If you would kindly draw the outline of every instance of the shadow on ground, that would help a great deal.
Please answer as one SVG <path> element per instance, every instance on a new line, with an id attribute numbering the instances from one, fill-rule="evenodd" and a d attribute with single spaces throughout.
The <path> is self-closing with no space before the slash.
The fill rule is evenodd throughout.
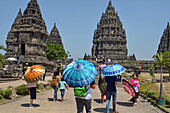
<path id="1" fill-rule="evenodd" d="M 48 101 L 52 101 L 51 102 L 55 100 L 52 98 L 48 98 Z M 61 103 L 61 99 L 57 99 L 56 101 L 60 101 Z M 66 100 L 65 98 L 64 101 Z"/>
<path id="2" fill-rule="evenodd" d="M 29 107 L 31 105 L 28 103 L 24 103 L 26 104 L 21 104 L 22 107 Z M 33 104 L 34 107 L 39 107 L 41 105 L 37 104 Z"/>
<path id="3" fill-rule="evenodd" d="M 48 101 L 54 101 L 54 99 L 52 98 L 48 98 Z"/>
<path id="4" fill-rule="evenodd" d="M 164 107 L 169 108 L 170 108 L 170 105 L 168 106 L 168 105 Z"/>
<path id="5" fill-rule="evenodd" d="M 106 112 L 106 108 L 95 108 L 93 109 L 96 113 L 97 112 L 105 113 Z"/>
<path id="6" fill-rule="evenodd" d="M 118 105 L 129 107 L 133 107 L 133 104 L 129 102 L 117 102 Z"/>
<path id="7" fill-rule="evenodd" d="M 101 99 L 92 99 L 97 103 L 101 103 L 102 105 L 102 103 Z M 106 102 L 106 100 L 103 101 Z"/>

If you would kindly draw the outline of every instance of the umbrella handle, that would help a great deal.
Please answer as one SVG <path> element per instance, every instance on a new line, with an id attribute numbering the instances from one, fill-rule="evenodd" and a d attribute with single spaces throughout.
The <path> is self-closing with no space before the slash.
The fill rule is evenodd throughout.
<path id="1" fill-rule="evenodd" d="M 36 69 L 32 68 L 31 67 L 30 72 L 32 72 Z"/>

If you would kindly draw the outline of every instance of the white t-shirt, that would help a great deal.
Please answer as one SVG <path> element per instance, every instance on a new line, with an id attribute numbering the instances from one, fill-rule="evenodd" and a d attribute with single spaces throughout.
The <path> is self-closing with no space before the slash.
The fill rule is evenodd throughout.
<path id="1" fill-rule="evenodd" d="M 75 95 L 75 98 L 87 99 L 87 100 L 92 98 L 91 92 L 90 85 L 88 85 L 86 86 L 87 90 L 87 95 L 84 97 L 76 97 Z"/>

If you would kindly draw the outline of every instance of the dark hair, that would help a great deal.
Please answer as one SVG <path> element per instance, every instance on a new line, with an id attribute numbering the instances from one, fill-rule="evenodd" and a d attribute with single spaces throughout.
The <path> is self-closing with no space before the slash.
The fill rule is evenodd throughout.
<path id="1" fill-rule="evenodd" d="M 137 78 L 138 76 L 139 75 L 135 73 L 132 75 L 134 77 L 135 74 Z"/>
<path id="2" fill-rule="evenodd" d="M 56 79 L 56 76 L 53 76 L 53 79 Z"/>
<path id="3" fill-rule="evenodd" d="M 64 81 L 64 78 L 62 76 L 61 81 Z"/>
<path id="4" fill-rule="evenodd" d="M 54 71 L 54 76 L 59 76 L 59 71 L 57 70 Z"/>

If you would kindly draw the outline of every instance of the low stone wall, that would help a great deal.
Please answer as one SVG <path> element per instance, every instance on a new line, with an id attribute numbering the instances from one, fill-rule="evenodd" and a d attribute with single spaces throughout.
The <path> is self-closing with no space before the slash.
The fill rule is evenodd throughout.
<path id="1" fill-rule="evenodd" d="M 162 82 L 170 82 L 169 76 L 163 76 L 163 78 Z M 152 79 L 152 83 L 160 83 L 160 79 Z"/>
<path id="2" fill-rule="evenodd" d="M 136 62 L 139 67 L 140 65 L 142 69 L 141 72 L 149 72 L 149 70 L 148 70 L 152 63 L 153 65 L 154 61 L 150 60 L 151 61 L 147 60 L 137 60 Z M 134 72 L 133 67 L 133 65 L 129 64 L 127 60 L 123 60 L 125 61 L 115 62 L 117 61 L 110 63 L 113 64 L 119 64 L 125 67 L 126 68 L 126 72 Z M 160 66 L 156 66 L 155 71 L 154 69 L 154 73 L 160 73 Z M 90 60 L 88 60 L 94 64 L 96 65 L 94 66 L 101 65 L 101 63 L 97 63 L 97 62 L 93 60 L 94 61 Z M 168 73 L 168 68 L 167 67 L 163 67 L 163 73 Z"/>

